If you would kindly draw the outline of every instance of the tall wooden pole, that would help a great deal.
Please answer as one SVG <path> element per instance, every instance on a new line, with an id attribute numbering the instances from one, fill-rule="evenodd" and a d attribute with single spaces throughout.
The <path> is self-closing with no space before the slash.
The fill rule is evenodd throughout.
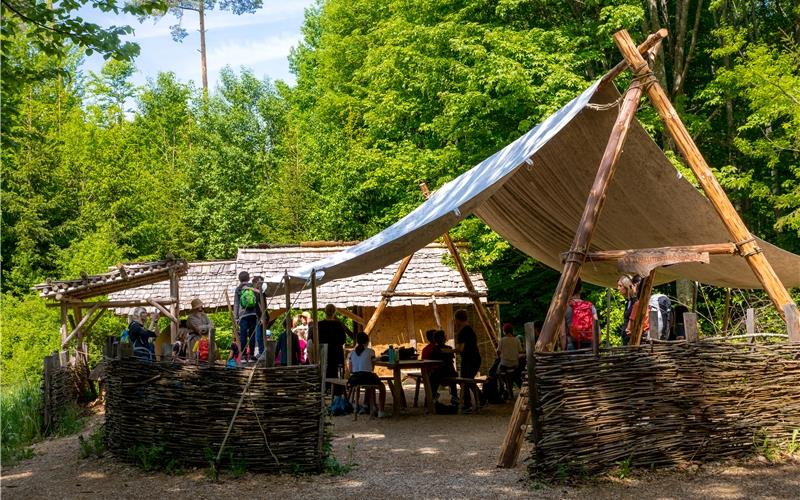
<path id="1" fill-rule="evenodd" d="M 458 250 L 450 237 L 447 231 L 442 237 L 449 251 L 455 262 L 456 266 L 467 289 L 470 293 L 473 304 L 480 321 L 495 348 L 497 348 L 498 342 L 498 333 L 493 326 L 483 303 L 481 303 L 470 277 L 463 263 Z M 431 195 L 425 182 L 421 182 L 420 187 L 426 199 Z"/>
<path id="2" fill-rule="evenodd" d="M 319 356 L 319 343 L 317 327 L 317 312 L 318 308 L 317 303 L 317 293 L 316 274 L 316 270 L 312 268 L 311 279 L 311 290 L 312 302 L 311 323 L 309 327 L 313 336 L 313 362 L 323 365 Z M 324 395 L 324 382 L 323 384 L 323 397 Z M 322 374 L 324 380 L 325 373 Z"/>
<path id="3" fill-rule="evenodd" d="M 364 333 L 370 334 L 377 323 L 380 317 L 390 301 L 391 296 L 384 294 L 382 298 L 364 329 Z M 393 293 L 398 285 L 400 280 L 407 268 L 413 256 L 413 253 L 402 260 L 391 281 L 386 290 L 389 293 Z"/>
<path id="4" fill-rule="evenodd" d="M 602 158 L 566 261 L 558 284 L 552 300 L 536 347 L 537 351 L 549 350 L 551 342 L 560 325 L 564 322 L 567 302 L 572 294 L 586 256 L 596 223 L 599 218 L 613 174 L 631 123 L 634 117 L 643 90 L 640 82 L 634 80 L 627 91 Z"/>
<path id="5" fill-rule="evenodd" d="M 715 177 L 671 103 L 647 64 L 638 51 L 627 31 L 623 30 L 614 34 L 614 40 L 637 79 L 645 80 L 648 97 L 664 122 L 671 137 L 693 172 L 704 192 L 731 236 L 733 241 L 772 301 L 781 316 L 785 319 L 784 305 L 796 305 L 746 226 Z"/>
<path id="6" fill-rule="evenodd" d="M 172 302 L 170 305 L 170 312 L 174 318 L 178 319 L 178 322 L 170 321 L 170 330 L 171 342 L 173 345 L 177 341 L 179 330 L 180 313 L 179 290 L 179 278 L 175 270 L 173 269 L 169 271 L 170 285 L 170 298 Z"/>
<path id="7" fill-rule="evenodd" d="M 284 283 L 285 287 L 286 307 L 286 314 L 284 322 L 285 323 L 286 343 L 285 350 L 287 357 L 286 367 L 292 364 L 292 341 L 291 308 L 291 299 L 288 270 L 285 270 Z"/>

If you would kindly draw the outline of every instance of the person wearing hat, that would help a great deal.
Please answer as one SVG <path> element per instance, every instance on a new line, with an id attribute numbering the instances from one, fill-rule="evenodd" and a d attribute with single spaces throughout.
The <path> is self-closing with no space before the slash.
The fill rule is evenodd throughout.
<path id="1" fill-rule="evenodd" d="M 519 365 L 519 357 L 524 351 L 518 338 L 514 336 L 514 329 L 512 323 L 505 323 L 503 326 L 503 336 L 498 343 L 497 353 L 500 359 L 500 372 L 514 372 L 515 383 L 522 373 L 517 373 Z M 518 384 L 521 385 L 521 379 Z"/>
<path id="2" fill-rule="evenodd" d="M 204 310 L 204 304 L 200 298 L 194 298 L 191 302 L 192 309 L 187 319 L 187 324 L 189 331 L 189 338 L 187 341 L 187 345 L 189 352 L 193 352 L 195 342 L 202 337 L 210 334 L 215 328 L 213 323 Z"/>

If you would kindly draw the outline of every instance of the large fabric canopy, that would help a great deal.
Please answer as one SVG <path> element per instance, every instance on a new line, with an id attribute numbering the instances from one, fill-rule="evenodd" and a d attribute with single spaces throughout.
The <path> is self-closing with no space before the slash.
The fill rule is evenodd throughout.
<path id="1" fill-rule="evenodd" d="M 325 259 L 297 269 L 290 273 L 293 280 L 306 281 L 314 268 L 320 282 L 344 278 L 384 267 L 425 246 L 467 216 L 474 214 L 518 249 L 557 270 L 561 269 L 560 254 L 569 249 L 619 108 L 594 105 L 615 102 L 620 96 L 613 84 L 598 80 L 579 96 L 518 139 L 438 190 L 422 205 L 389 228 L 357 245 Z M 729 242 L 730 236 L 705 195 L 682 177 L 638 122 L 634 120 L 610 186 L 605 204 L 593 236 L 591 251 L 642 248 Z M 719 286 L 760 289 L 760 284 L 742 257 L 713 255 L 710 264 L 682 264 L 660 269 L 657 275 L 660 283 L 681 277 Z M 800 286 L 800 257 L 760 240 L 759 244 L 786 287 Z M 581 276 L 585 281 L 611 287 L 618 277 L 615 262 L 585 263 Z M 283 277 L 277 276 L 269 280 L 277 285 Z"/>

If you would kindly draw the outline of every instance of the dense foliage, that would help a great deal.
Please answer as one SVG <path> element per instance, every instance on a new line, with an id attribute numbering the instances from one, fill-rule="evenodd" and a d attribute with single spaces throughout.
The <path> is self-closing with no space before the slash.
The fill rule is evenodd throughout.
<path id="1" fill-rule="evenodd" d="M 800 6 L 788 1 L 750 2 L 746 8 L 731 0 L 697 0 L 662 3 L 627 0 L 564 1 L 526 0 L 422 1 L 328 0 L 307 11 L 302 41 L 290 56 L 297 86 L 263 80 L 247 70 L 228 69 L 209 95 L 169 73 L 159 74 L 139 89 L 131 83 L 133 50 L 125 49 L 97 74 L 81 70 L 81 58 L 88 45 L 62 45 L 57 54 L 34 41 L 44 27 L 21 19 L 6 20 L 5 7 L 23 3 L 3 0 L 3 68 L 21 68 L 42 78 L 3 79 L 2 189 L 3 385 L 35 376 L 42 358 L 57 342 L 55 313 L 30 294 L 30 286 L 49 277 L 65 278 L 100 272 L 116 262 L 160 258 L 169 253 L 191 259 L 231 258 L 239 245 L 325 239 L 362 239 L 378 232 L 420 203 L 419 180 L 435 189 L 518 136 L 578 93 L 619 59 L 609 35 L 626 27 L 638 41 L 663 24 L 672 32 L 656 70 L 718 176 L 753 231 L 792 251 L 800 250 Z M 493 299 L 509 301 L 503 316 L 517 322 L 543 316 L 558 275 L 516 251 L 473 218 L 456 228 L 456 235 L 473 243 L 468 265 L 484 271 Z M 673 148 L 646 104 L 639 115 L 658 142 L 668 151 Z M 117 332 L 118 324 L 109 319 L 98 324 L 99 331 Z M 724 300 L 719 292 L 708 293 L 709 311 Z M 605 304 L 604 290 L 591 295 L 597 304 Z"/>

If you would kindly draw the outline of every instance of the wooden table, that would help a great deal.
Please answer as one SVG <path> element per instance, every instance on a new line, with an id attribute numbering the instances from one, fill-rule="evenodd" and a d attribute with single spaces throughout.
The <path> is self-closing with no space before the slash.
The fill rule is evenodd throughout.
<path id="1" fill-rule="evenodd" d="M 386 361 L 376 361 L 375 365 L 389 368 L 393 370 L 394 384 L 397 390 L 393 391 L 393 417 L 400 417 L 400 407 L 406 407 L 405 395 L 402 386 L 401 371 L 406 370 L 417 369 L 421 371 L 425 388 L 425 405 L 428 412 L 434 413 L 433 400 L 433 396 L 430 383 L 430 370 L 440 365 L 442 361 L 436 360 L 403 360 L 393 363 Z"/>

